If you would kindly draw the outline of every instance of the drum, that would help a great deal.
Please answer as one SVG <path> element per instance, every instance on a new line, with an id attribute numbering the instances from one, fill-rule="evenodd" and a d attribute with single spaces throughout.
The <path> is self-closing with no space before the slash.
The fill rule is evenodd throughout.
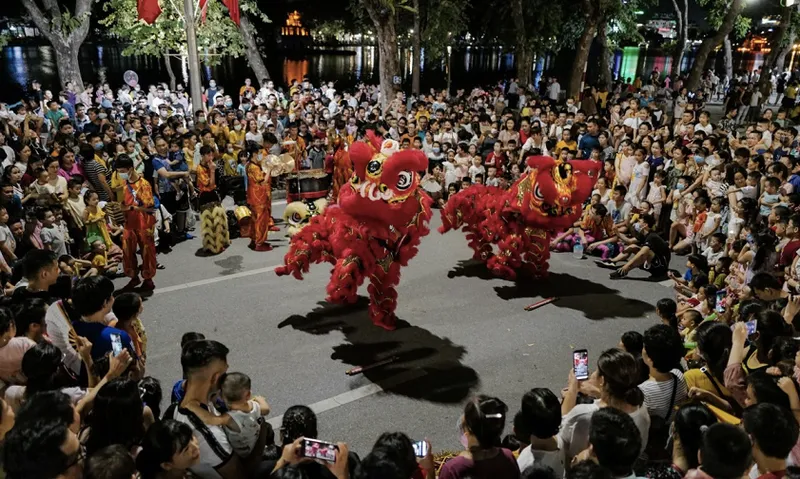
<path id="1" fill-rule="evenodd" d="M 323 169 L 315 170 L 303 170 L 295 174 L 287 176 L 287 202 L 298 201 L 301 199 L 310 199 L 312 200 L 327 197 L 331 184 L 331 178 Z"/>

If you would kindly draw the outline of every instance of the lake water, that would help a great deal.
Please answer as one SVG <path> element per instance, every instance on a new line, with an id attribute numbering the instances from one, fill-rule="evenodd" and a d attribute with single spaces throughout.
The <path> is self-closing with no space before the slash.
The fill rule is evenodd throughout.
<path id="1" fill-rule="evenodd" d="M 324 81 L 335 81 L 339 90 L 350 88 L 359 82 L 378 83 L 378 64 L 376 46 L 340 48 L 337 53 L 308 51 L 297 54 L 273 54 L 266 58 L 267 69 L 278 85 L 285 85 L 292 79 L 308 76 L 314 84 Z M 54 50 L 49 46 L 8 46 L 3 48 L 0 60 L 0 101 L 12 102 L 18 100 L 33 79 L 39 80 L 46 89 L 59 89 Z M 81 50 L 80 61 L 84 82 L 108 81 L 114 87 L 119 85 L 126 70 L 136 71 L 141 84 L 146 85 L 159 81 L 169 81 L 163 58 L 144 56 L 121 56 L 119 46 L 84 45 Z M 497 47 L 453 51 L 451 59 L 451 82 L 453 88 L 471 88 L 477 85 L 491 84 L 514 74 L 514 54 Z M 614 74 L 629 78 L 638 72 L 650 72 L 655 68 L 661 71 L 671 71 L 670 58 L 635 47 L 626 47 L 614 55 Z M 203 68 L 204 83 L 212 77 L 229 91 L 238 91 L 245 77 L 253 77 L 245 59 L 225 57 L 217 66 Z M 428 61 L 422 70 L 421 83 L 423 89 L 446 87 L 446 54 L 432 62 Z M 557 58 L 542 58 L 537 64 L 537 81 L 543 70 L 555 72 L 561 78 L 568 74 L 570 57 L 563 55 Z M 735 68 L 756 69 L 763 60 L 760 54 L 734 57 Z M 411 78 L 411 51 L 404 48 L 401 52 L 401 65 L 403 80 L 407 85 Z M 180 82 L 182 77 L 180 59 L 172 60 L 173 69 Z"/>

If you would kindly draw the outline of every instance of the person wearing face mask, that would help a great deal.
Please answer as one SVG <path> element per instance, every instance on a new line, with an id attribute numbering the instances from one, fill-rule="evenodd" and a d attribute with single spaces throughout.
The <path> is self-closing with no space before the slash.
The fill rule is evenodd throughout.
<path id="1" fill-rule="evenodd" d="M 233 127 L 228 134 L 229 147 L 230 146 L 234 149 L 233 153 L 235 157 L 238 153 L 244 149 L 246 134 L 244 130 L 242 122 L 238 120 L 234 120 Z"/>
<path id="2" fill-rule="evenodd" d="M 157 207 L 150 183 L 135 170 L 133 160 L 123 153 L 116 161 L 116 167 L 120 180 L 125 181 L 124 198 L 121 208 L 125 215 L 125 223 L 123 235 L 123 263 L 125 275 L 131 279 L 124 289 L 130 291 L 141 283 L 143 291 L 151 291 L 155 289 L 153 279 L 156 273 L 156 252 L 154 236 L 155 217 L 153 209 Z M 142 264 L 138 265 L 136 250 L 141 250 Z M 139 275 L 144 281 L 140 282 Z"/>

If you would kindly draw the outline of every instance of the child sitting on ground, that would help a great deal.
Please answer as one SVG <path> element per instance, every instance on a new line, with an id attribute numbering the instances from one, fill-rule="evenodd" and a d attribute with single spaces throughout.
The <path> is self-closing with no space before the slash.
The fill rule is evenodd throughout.
<path id="1" fill-rule="evenodd" d="M 698 311 L 694 309 L 691 309 L 684 312 L 681 318 L 680 324 L 682 328 L 680 332 L 681 337 L 683 338 L 685 343 L 694 343 L 696 336 L 696 329 L 703 320 L 703 315 Z"/>
<path id="2" fill-rule="evenodd" d="M 718 290 L 725 288 L 726 280 L 733 262 L 732 258 L 726 256 L 720 258 L 714 266 L 709 270 L 709 280 Z"/>
<path id="3" fill-rule="evenodd" d="M 661 322 L 677 330 L 678 329 L 677 306 L 676 302 L 670 298 L 663 298 L 656 303 L 656 313 L 661 320 Z"/>
<path id="4" fill-rule="evenodd" d="M 119 268 L 119 262 L 115 261 L 109 261 L 106 246 L 104 242 L 100 240 L 94 240 L 91 245 L 91 251 L 89 255 L 91 259 L 91 266 L 96 270 L 98 274 L 104 275 L 117 273 Z"/>

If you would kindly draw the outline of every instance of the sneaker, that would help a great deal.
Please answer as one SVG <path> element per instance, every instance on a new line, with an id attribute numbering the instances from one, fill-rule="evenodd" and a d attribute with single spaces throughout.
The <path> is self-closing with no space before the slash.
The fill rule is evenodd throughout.
<path id="1" fill-rule="evenodd" d="M 259 252 L 263 252 L 270 251 L 274 248 L 269 244 L 267 243 L 264 243 L 260 244 L 255 247 L 255 251 Z"/>
<path id="2" fill-rule="evenodd" d="M 194 239 L 195 237 L 194 235 L 187 233 L 185 235 L 185 239 L 188 240 Z"/>
<path id="3" fill-rule="evenodd" d="M 621 279 L 627 276 L 627 274 L 625 271 L 624 273 L 622 269 L 618 269 L 609 274 L 610 279 Z"/>
<path id="4" fill-rule="evenodd" d="M 615 262 L 608 260 L 596 260 L 595 263 L 598 266 L 602 268 L 611 269 L 617 269 L 617 266 Z"/>
<path id="5" fill-rule="evenodd" d="M 156 288 L 152 279 L 146 279 L 142 284 L 141 290 L 145 291 L 152 291 Z"/>
<path id="6" fill-rule="evenodd" d="M 270 232 L 276 232 L 280 231 L 280 228 L 276 226 L 271 226 L 269 229 Z"/>

